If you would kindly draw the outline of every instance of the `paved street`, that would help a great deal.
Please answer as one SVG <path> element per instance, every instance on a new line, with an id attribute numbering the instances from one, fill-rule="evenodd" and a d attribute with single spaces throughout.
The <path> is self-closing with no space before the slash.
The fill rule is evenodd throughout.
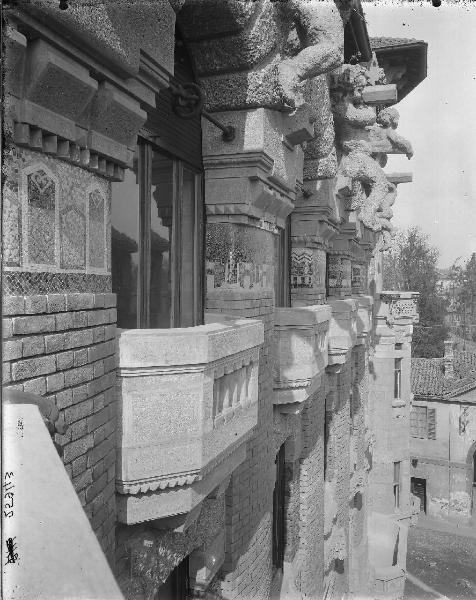
<path id="1" fill-rule="evenodd" d="M 451 600 L 476 600 L 476 528 L 463 528 L 459 530 L 450 526 L 440 525 L 438 531 L 426 528 L 436 524 L 423 517 L 418 527 L 410 528 L 408 544 L 407 569 L 408 575 L 405 590 L 405 600 L 428 600 L 445 597 Z"/>

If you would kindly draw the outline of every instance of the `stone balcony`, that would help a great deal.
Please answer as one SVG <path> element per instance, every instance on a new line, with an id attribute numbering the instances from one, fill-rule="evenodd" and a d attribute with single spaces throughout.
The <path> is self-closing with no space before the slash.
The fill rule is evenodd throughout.
<path id="1" fill-rule="evenodd" d="M 281 405 L 287 405 L 304 402 L 312 393 L 320 387 L 322 374 L 324 373 L 328 358 L 328 334 L 331 311 L 326 304 L 306 307 L 292 308 L 275 308 L 275 336 L 273 349 L 274 355 L 274 404 Z"/>
<path id="2" fill-rule="evenodd" d="M 328 300 L 332 313 L 330 321 L 329 336 L 329 365 L 339 365 L 348 361 L 348 354 L 358 342 L 358 336 L 364 334 L 366 325 L 365 321 L 360 313 L 368 313 L 367 309 L 364 303 L 361 309 L 356 299 L 349 298 L 341 300 Z"/>
<path id="3" fill-rule="evenodd" d="M 413 324 L 418 323 L 419 319 L 418 310 L 418 300 L 419 294 L 415 292 L 391 291 L 381 291 L 376 302 L 375 319 L 375 332 L 381 344 L 386 337 L 390 340 L 388 343 L 410 343 L 413 330 Z M 394 341 L 389 339 L 395 337 Z"/>
<path id="4" fill-rule="evenodd" d="M 153 330 L 121 330 L 118 336 L 119 365 L 117 386 L 119 409 L 117 464 L 116 480 L 118 520 L 129 524 L 188 513 L 225 480 L 245 458 L 245 444 L 257 422 L 258 402 L 258 368 L 259 348 L 263 341 L 263 326 L 260 321 L 245 319 L 234 320 L 220 315 L 207 315 L 208 324 L 190 328 Z"/>

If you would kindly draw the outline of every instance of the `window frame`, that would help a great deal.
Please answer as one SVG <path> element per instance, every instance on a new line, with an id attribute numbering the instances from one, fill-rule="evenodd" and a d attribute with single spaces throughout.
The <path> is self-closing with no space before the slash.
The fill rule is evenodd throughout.
<path id="1" fill-rule="evenodd" d="M 181 311 L 182 289 L 181 283 L 183 262 L 183 248 L 181 231 L 183 227 L 183 177 L 185 169 L 194 175 L 193 244 L 193 299 L 193 323 L 185 327 L 203 324 L 205 300 L 204 279 L 205 227 L 204 221 L 205 217 L 203 188 L 204 182 L 203 171 L 196 166 L 169 152 L 146 135 L 139 135 L 137 145 L 137 166 L 136 175 L 139 189 L 138 200 L 138 252 L 139 256 L 137 276 L 137 329 L 150 329 L 150 295 L 151 277 L 150 273 L 151 257 L 151 211 L 154 200 L 152 194 L 152 160 L 154 153 L 161 155 L 172 161 L 173 165 L 172 178 L 172 224 L 169 245 L 171 280 L 170 319 L 169 328 L 183 327 Z"/>
<path id="2" fill-rule="evenodd" d="M 291 251 L 291 221 L 289 215 L 286 220 L 284 228 L 278 228 L 276 244 L 278 244 L 278 267 L 275 271 L 275 276 L 277 280 L 274 283 L 275 307 L 291 307 L 291 290 L 290 273 Z"/>
<path id="3" fill-rule="evenodd" d="M 402 358 L 397 356 L 394 360 L 394 400 L 401 400 L 402 392 Z"/>
<path id="4" fill-rule="evenodd" d="M 393 486 L 394 502 L 394 506 L 396 509 L 400 508 L 400 502 L 401 480 L 401 461 L 393 461 Z"/>

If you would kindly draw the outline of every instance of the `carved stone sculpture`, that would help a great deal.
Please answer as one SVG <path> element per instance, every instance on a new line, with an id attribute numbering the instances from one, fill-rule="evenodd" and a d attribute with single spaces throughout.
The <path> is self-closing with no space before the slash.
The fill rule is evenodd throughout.
<path id="1" fill-rule="evenodd" d="M 413 150 L 409 141 L 394 131 L 397 129 L 399 120 L 399 112 L 393 107 L 388 107 L 381 111 L 378 116 L 376 124 L 369 128 L 369 139 L 373 149 L 380 148 L 381 152 L 405 154 L 409 160 L 413 155 Z"/>
<path id="2" fill-rule="evenodd" d="M 377 214 L 387 196 L 389 189 L 389 183 L 383 170 L 371 156 L 371 147 L 367 142 L 360 140 L 349 140 L 342 143 L 345 154 L 340 165 L 340 175 L 351 180 L 352 184 L 352 192 L 351 209 L 358 210 L 360 218 L 364 225 L 375 231 L 381 231 L 381 220 Z"/>

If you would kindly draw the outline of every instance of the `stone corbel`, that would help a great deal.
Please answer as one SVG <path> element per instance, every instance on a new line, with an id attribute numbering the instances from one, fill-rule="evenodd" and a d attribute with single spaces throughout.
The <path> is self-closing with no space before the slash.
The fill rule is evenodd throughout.
<path id="1" fill-rule="evenodd" d="M 27 41 L 25 36 L 11 26 L 7 26 L 5 30 L 5 89 L 10 95 L 21 98 L 25 65 L 25 59 L 27 47 Z"/>
<path id="2" fill-rule="evenodd" d="M 86 68 L 42 39 L 38 39 L 28 44 L 26 52 L 27 65 L 21 85 L 13 86 L 13 92 L 23 89 L 21 97 L 12 97 L 9 117 L 14 121 L 14 143 L 49 154 L 95 172 L 114 181 L 122 181 L 125 167 L 132 165 L 133 151 L 138 131 L 146 118 L 146 113 L 141 110 L 139 103 L 122 92 L 110 83 L 104 82 L 100 84 L 90 76 Z M 23 39 L 13 33 L 18 53 L 22 54 Z"/>
<path id="3" fill-rule="evenodd" d="M 206 193 L 206 206 L 209 222 L 235 221 L 248 223 L 255 226 L 260 220 L 279 227 L 284 227 L 286 218 L 292 211 L 294 207 L 292 200 L 294 196 L 294 190 L 290 190 L 283 181 L 271 174 L 273 161 L 262 152 L 205 157 L 204 162 L 206 173 L 205 181 Z"/>
<path id="4" fill-rule="evenodd" d="M 291 114 L 286 115 L 283 117 L 284 125 L 284 130 L 283 134 L 286 141 L 290 146 L 296 146 L 314 138 L 314 128 L 313 119 L 311 115 L 311 109 L 307 104 L 303 104 Z"/>

